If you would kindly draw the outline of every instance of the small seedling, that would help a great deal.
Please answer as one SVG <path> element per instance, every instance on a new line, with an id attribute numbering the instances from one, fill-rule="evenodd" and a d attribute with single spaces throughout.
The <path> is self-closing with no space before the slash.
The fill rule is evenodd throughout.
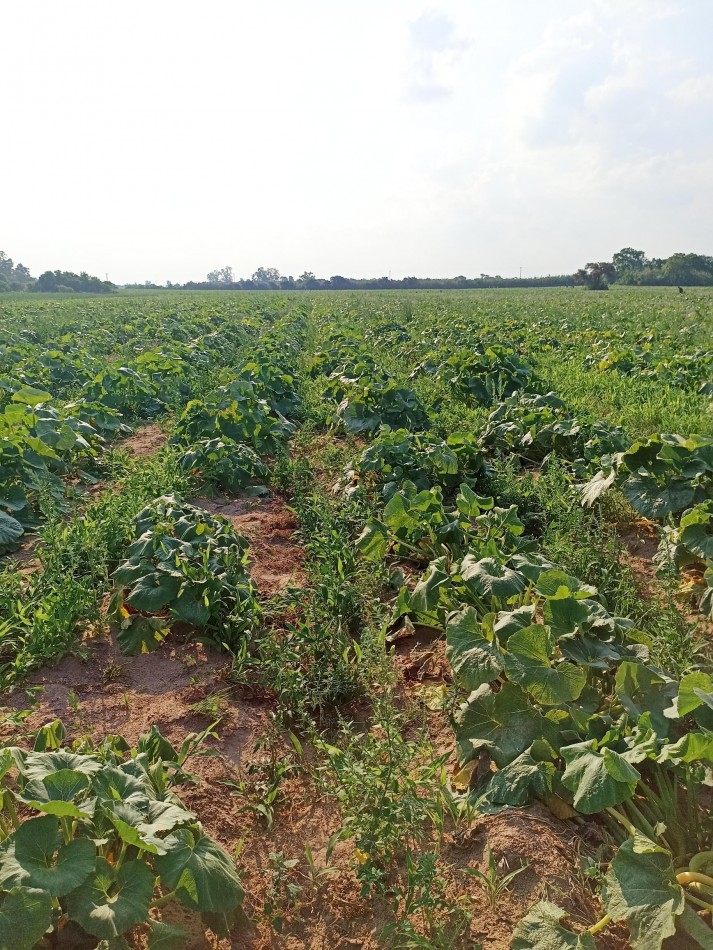
<path id="1" fill-rule="evenodd" d="M 488 844 L 487 849 L 488 860 L 486 872 L 476 868 L 464 868 L 463 872 L 475 878 L 481 885 L 485 893 L 490 909 L 494 910 L 500 897 L 509 890 L 509 886 L 513 879 L 529 867 L 528 862 L 515 870 L 505 872 L 496 862 L 491 848 Z"/>
<path id="2" fill-rule="evenodd" d="M 106 683 L 110 683 L 114 682 L 122 677 L 124 673 L 124 665 L 118 662 L 111 662 L 104 668 L 103 675 L 104 680 Z"/>
<path id="3" fill-rule="evenodd" d="M 307 845 L 305 848 L 305 859 L 307 863 L 309 871 L 309 877 L 315 889 L 321 881 L 339 873 L 340 869 L 334 866 L 317 867 L 311 848 Z"/>
<path id="4" fill-rule="evenodd" d="M 290 879 L 291 873 L 299 863 L 298 859 L 285 859 L 283 852 L 273 852 L 269 854 L 269 859 L 272 866 L 270 870 L 270 879 L 267 890 L 263 911 L 275 932 L 280 933 L 282 929 L 284 912 L 294 907 L 302 890 L 301 886 Z"/>
<path id="5" fill-rule="evenodd" d="M 193 712 L 215 719 L 223 715 L 226 711 L 230 690 L 227 688 L 213 691 L 190 707 Z"/>

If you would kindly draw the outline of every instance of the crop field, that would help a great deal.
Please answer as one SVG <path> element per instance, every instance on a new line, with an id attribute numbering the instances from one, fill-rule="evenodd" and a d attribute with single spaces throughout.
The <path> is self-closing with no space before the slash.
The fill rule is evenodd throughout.
<path id="1" fill-rule="evenodd" d="M 439 292 L 149 292 L 98 297 L 7 295 L 0 304 L 0 948 L 320 948 L 467 948 L 531 950 L 713 948 L 713 291 L 614 287 L 604 294 L 578 289 Z"/>

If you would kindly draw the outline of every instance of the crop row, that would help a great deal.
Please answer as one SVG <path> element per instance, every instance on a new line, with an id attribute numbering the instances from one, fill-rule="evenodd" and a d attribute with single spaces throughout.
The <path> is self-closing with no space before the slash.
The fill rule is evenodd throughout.
<path id="1" fill-rule="evenodd" d="M 123 936 L 138 925 L 149 925 L 149 947 L 186 945 L 187 935 L 181 928 L 155 918 L 149 912 L 177 901 L 219 936 L 227 935 L 236 922 L 244 895 L 232 858 L 204 832 L 195 814 L 185 808 L 173 789 L 192 779 L 186 767 L 210 732 L 190 735 L 175 749 L 155 727 L 132 748 L 118 735 L 94 743 L 87 738 L 66 748 L 63 725 L 57 720 L 38 732 L 33 751 L 5 746 L 0 757 L 0 945 L 32 950 L 47 932 L 82 945 L 93 938 L 114 947 L 127 946 Z M 256 590 L 249 573 L 247 542 L 224 519 L 215 518 L 176 495 L 163 495 L 134 514 L 131 527 L 134 538 L 111 577 L 115 590 L 106 619 L 119 621 L 118 643 L 126 655 L 155 649 L 179 620 L 194 635 L 230 649 L 248 634 L 261 615 Z M 187 403 L 173 430 L 178 462 L 194 486 L 261 491 L 255 481 L 268 473 L 261 454 L 275 455 L 293 430 L 301 409 L 292 373 L 299 351 L 304 318 L 298 311 L 279 319 L 252 345 L 250 359 L 222 372 L 223 383 Z"/>
<path id="2" fill-rule="evenodd" d="M 544 801 L 559 814 L 599 817 L 618 846 L 606 877 L 603 920 L 578 938 L 577 946 L 594 946 L 593 935 L 612 921 L 626 920 L 634 948 L 656 948 L 679 929 L 707 946 L 711 938 L 693 909 L 711 909 L 713 886 L 707 789 L 713 755 L 713 679 L 699 668 L 678 679 L 651 661 L 651 641 L 631 620 L 611 614 L 594 588 L 541 555 L 513 505 L 501 507 L 489 492 L 488 463 L 497 456 L 518 457 L 524 465 L 556 460 L 568 466 L 573 481 L 583 483 L 583 500 L 591 505 L 602 491 L 617 483 L 638 513 L 671 520 L 664 541 L 680 564 L 690 558 L 711 559 L 711 440 L 665 436 L 632 445 L 620 428 L 578 421 L 511 346 L 477 344 L 451 351 L 444 342 L 419 361 L 411 377 L 430 376 L 468 402 L 491 409 L 480 440 L 456 431 L 443 441 L 432 432 L 424 401 L 381 366 L 370 343 L 379 329 L 360 329 L 356 319 L 350 332 L 335 323 L 326 324 L 324 349 L 314 357 L 313 372 L 324 374 L 324 393 L 334 401 L 333 423 L 375 437 L 345 474 L 343 489 L 369 498 L 375 516 L 366 523 L 357 543 L 365 557 L 401 568 L 401 586 L 393 603 L 392 624 L 415 623 L 444 632 L 453 678 L 463 700 L 453 722 L 459 761 L 471 805 L 483 813 Z M 565 912 L 546 901 L 535 906 L 515 931 L 514 947 L 573 947 L 575 938 L 562 922 Z M 405 327 L 385 324 L 381 336 L 408 350 L 414 339 Z M 442 336 L 452 340 L 460 335 L 449 326 Z M 709 610 L 710 585 L 702 606 Z M 417 569 L 416 584 L 405 580 Z"/>

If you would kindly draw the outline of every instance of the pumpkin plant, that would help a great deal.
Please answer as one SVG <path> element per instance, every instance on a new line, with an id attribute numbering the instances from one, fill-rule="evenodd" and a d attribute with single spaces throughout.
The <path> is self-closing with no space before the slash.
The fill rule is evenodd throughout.
<path id="1" fill-rule="evenodd" d="M 175 946 L 184 946 L 189 937 L 182 929 L 159 921 L 160 909 L 174 901 L 202 919 L 203 926 L 223 936 L 235 925 L 244 894 L 233 860 L 212 838 L 205 834 L 194 813 L 185 807 L 173 788 L 192 779 L 184 767 L 209 732 L 188 736 L 179 750 L 173 747 L 154 726 L 132 750 L 123 738 L 113 735 L 94 748 L 86 740 L 77 747 L 63 747 L 64 729 L 58 720 L 38 733 L 33 751 L 8 746 L 0 750 L 0 946 L 19 950 L 32 950 L 60 933 L 65 944 L 80 947 L 129 947 L 124 937 L 135 927 L 149 928 L 149 948 L 159 947 L 170 932 Z"/>
<path id="2" fill-rule="evenodd" d="M 246 540 L 235 532 L 227 520 L 213 516 L 171 494 L 158 499 L 141 511 L 135 520 L 135 539 L 128 549 L 128 555 L 111 576 L 118 589 L 112 603 L 112 614 L 122 618 L 118 641 L 122 652 L 128 655 L 155 650 L 168 634 L 173 621 L 182 621 L 199 631 L 201 639 L 230 647 L 246 634 L 259 614 L 255 588 L 248 572 L 248 546 Z"/>

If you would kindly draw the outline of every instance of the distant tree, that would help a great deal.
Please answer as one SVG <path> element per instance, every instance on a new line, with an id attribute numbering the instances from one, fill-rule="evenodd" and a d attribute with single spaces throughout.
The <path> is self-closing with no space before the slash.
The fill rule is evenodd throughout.
<path id="1" fill-rule="evenodd" d="M 12 259 L 4 252 L 0 250 L 0 290 L 4 291 L 9 290 L 21 291 L 26 289 L 35 282 L 27 267 L 20 263 L 15 265 Z"/>
<path id="2" fill-rule="evenodd" d="M 32 289 L 39 292 L 55 293 L 60 292 L 97 293 L 110 293 L 116 290 L 116 285 L 108 281 L 92 276 L 85 272 L 78 274 L 67 271 L 55 270 L 57 271 L 47 271 L 40 275 Z"/>
<path id="3" fill-rule="evenodd" d="M 208 283 L 214 285 L 229 284 L 234 282 L 233 270 L 231 266 L 227 266 L 209 272 L 206 279 Z"/>
<path id="4" fill-rule="evenodd" d="M 258 283 L 262 282 L 265 283 L 278 282 L 281 276 L 279 270 L 275 268 L 269 268 L 259 267 L 253 274 L 251 278 L 254 282 Z"/>
<path id="5" fill-rule="evenodd" d="M 713 282 L 713 257 L 689 253 L 675 253 L 664 262 L 661 271 L 663 282 L 667 284 L 682 285 L 705 285 Z"/>
<path id="6" fill-rule="evenodd" d="M 330 284 L 334 290 L 344 289 L 348 288 L 350 283 L 349 279 L 344 277 L 340 275 L 335 275 L 330 278 Z"/>
<path id="7" fill-rule="evenodd" d="M 618 274 L 625 271 L 639 271 L 647 266 L 648 262 L 644 251 L 638 250 L 631 247 L 625 247 L 613 255 L 612 262 Z"/>
<path id="8" fill-rule="evenodd" d="M 297 285 L 305 289 L 314 289 L 317 285 L 317 278 L 313 272 L 303 272 L 297 279 Z"/>
<path id="9" fill-rule="evenodd" d="M 614 279 L 616 275 L 616 270 L 613 263 L 609 262 L 595 262 L 586 264 L 585 268 L 581 269 L 575 273 L 574 278 L 575 282 L 583 284 L 590 290 L 607 290 L 609 286 L 609 281 Z"/>

